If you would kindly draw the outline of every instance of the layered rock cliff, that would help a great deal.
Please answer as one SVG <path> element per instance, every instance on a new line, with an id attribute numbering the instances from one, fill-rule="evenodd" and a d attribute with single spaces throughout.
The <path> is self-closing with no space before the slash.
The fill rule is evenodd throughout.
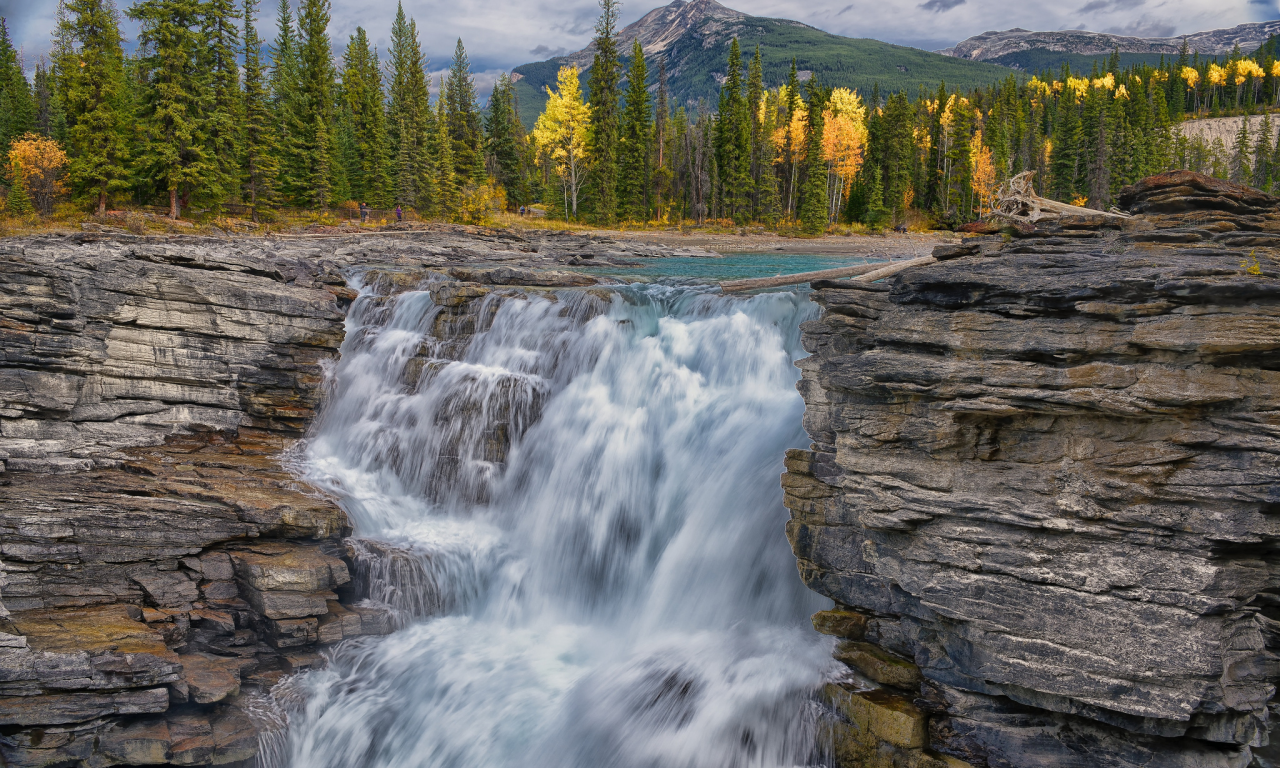
<path id="1" fill-rule="evenodd" d="M 844 724 L 835 739 L 845 765 L 872 766 L 962 761 L 975 766 L 1270 766 L 1280 668 L 1280 494 L 1280 265 L 1271 252 L 1227 248 L 1227 242 L 1269 242 L 1277 200 L 1193 178 L 1172 177 L 1127 191 L 1126 201 L 1149 215 L 1119 224 L 1099 218 L 1067 220 L 1024 237 L 971 239 L 963 257 L 906 272 L 887 284 L 815 283 L 824 316 L 804 326 L 803 393 L 812 448 L 790 453 L 783 483 L 793 515 L 788 531 L 806 584 L 836 601 L 836 610 L 814 617 L 819 629 L 843 638 L 836 656 L 850 665 L 850 680 L 827 691 Z"/>
<path id="2" fill-rule="evenodd" d="M 257 754 L 259 731 L 272 726 L 270 708 L 259 695 L 284 675 L 322 663 L 321 648 L 346 638 L 388 632 L 395 619 L 385 606 L 363 601 L 369 586 L 355 583 L 367 564 L 344 538 L 352 532 L 345 514 L 327 495 L 299 483 L 284 465 L 321 403 L 325 373 L 343 341 L 345 312 L 356 295 L 347 279 L 389 294 L 435 281 L 442 337 L 475 327 L 481 298 L 502 285 L 590 285 L 595 279 L 559 269 L 568 264 L 700 253 L 561 233 L 517 233 L 447 227 L 410 235 L 238 241 L 86 235 L 0 240 L 0 688 L 0 766 L 238 765 Z"/>

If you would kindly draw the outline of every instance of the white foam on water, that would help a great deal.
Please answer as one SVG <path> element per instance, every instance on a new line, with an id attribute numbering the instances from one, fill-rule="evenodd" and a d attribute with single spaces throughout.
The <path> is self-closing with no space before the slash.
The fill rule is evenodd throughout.
<path id="1" fill-rule="evenodd" d="M 808 616 L 824 602 L 802 586 L 783 532 L 787 517 L 778 480 L 785 448 L 804 446 L 803 403 L 796 391 L 799 323 L 817 314 L 805 298 L 787 292 L 731 299 L 697 287 L 628 286 L 608 301 L 584 292 L 505 301 L 459 356 L 429 337 L 440 311 L 424 291 L 387 299 L 365 294 L 353 308 L 329 403 L 304 457 L 308 480 L 339 492 L 356 528 L 365 597 L 394 606 L 404 627 L 388 637 L 347 641 L 335 651 L 329 668 L 290 679 L 287 699 L 294 702 L 282 765 L 321 767 L 580 768 L 778 768 L 814 762 L 815 713 L 809 699 L 831 665 L 830 642 L 808 628 Z"/>

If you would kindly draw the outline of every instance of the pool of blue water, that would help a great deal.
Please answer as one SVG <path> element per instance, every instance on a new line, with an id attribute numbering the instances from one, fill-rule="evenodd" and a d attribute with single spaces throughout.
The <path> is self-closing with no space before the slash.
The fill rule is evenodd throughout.
<path id="1" fill-rule="evenodd" d="M 575 271 L 616 278 L 632 282 L 711 282 L 791 274 L 887 261 L 883 258 L 873 257 L 823 254 L 763 253 L 729 253 L 720 258 L 692 257 L 655 258 L 639 260 L 640 266 L 626 267 L 613 265 L 589 266 L 585 264 L 573 267 Z"/>

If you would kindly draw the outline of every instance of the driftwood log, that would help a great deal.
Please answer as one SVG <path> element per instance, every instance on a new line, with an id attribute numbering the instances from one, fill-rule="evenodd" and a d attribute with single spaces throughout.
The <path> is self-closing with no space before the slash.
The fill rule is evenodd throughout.
<path id="1" fill-rule="evenodd" d="M 1054 219 L 1066 215 L 1096 216 L 1100 215 L 1123 219 L 1132 218 L 1127 214 L 1115 209 L 1105 212 L 1050 200 L 1036 195 L 1032 181 L 1035 171 L 1024 171 L 1002 183 L 996 191 L 996 201 L 991 214 L 1014 222 L 1032 224 L 1045 219 Z"/>
<path id="2" fill-rule="evenodd" d="M 891 276 L 911 267 L 931 264 L 937 261 L 932 255 L 900 262 L 862 265 L 763 278 L 746 279 L 721 282 L 720 286 L 725 293 L 791 285 L 821 280 L 836 279 L 852 277 L 859 282 L 873 282 Z"/>

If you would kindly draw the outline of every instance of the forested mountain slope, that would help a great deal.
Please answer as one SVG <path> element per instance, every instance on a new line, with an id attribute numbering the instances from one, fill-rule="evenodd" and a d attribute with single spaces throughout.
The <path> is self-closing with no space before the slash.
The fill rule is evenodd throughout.
<path id="1" fill-rule="evenodd" d="M 666 60 L 670 91 L 676 104 L 694 108 L 700 99 L 715 103 L 723 79 L 730 41 L 737 36 L 747 58 L 760 46 L 766 87 L 784 84 L 794 56 L 801 73 L 813 73 L 826 85 L 853 88 L 867 94 L 876 83 L 884 92 L 906 90 L 914 94 L 921 84 L 934 91 L 940 82 L 964 89 L 987 85 L 1008 75 L 1007 70 L 982 62 L 968 61 L 875 40 L 839 37 L 794 21 L 751 16 L 725 7 L 714 0 L 677 0 L 654 10 L 620 32 L 620 50 L 629 51 L 633 40 L 639 38 L 650 64 L 650 90 L 656 89 L 659 59 Z M 571 63 L 585 72 L 593 60 L 593 46 L 576 53 L 518 67 L 513 72 L 523 122 L 530 127 L 546 104 L 545 86 L 554 86 L 559 67 Z"/>

